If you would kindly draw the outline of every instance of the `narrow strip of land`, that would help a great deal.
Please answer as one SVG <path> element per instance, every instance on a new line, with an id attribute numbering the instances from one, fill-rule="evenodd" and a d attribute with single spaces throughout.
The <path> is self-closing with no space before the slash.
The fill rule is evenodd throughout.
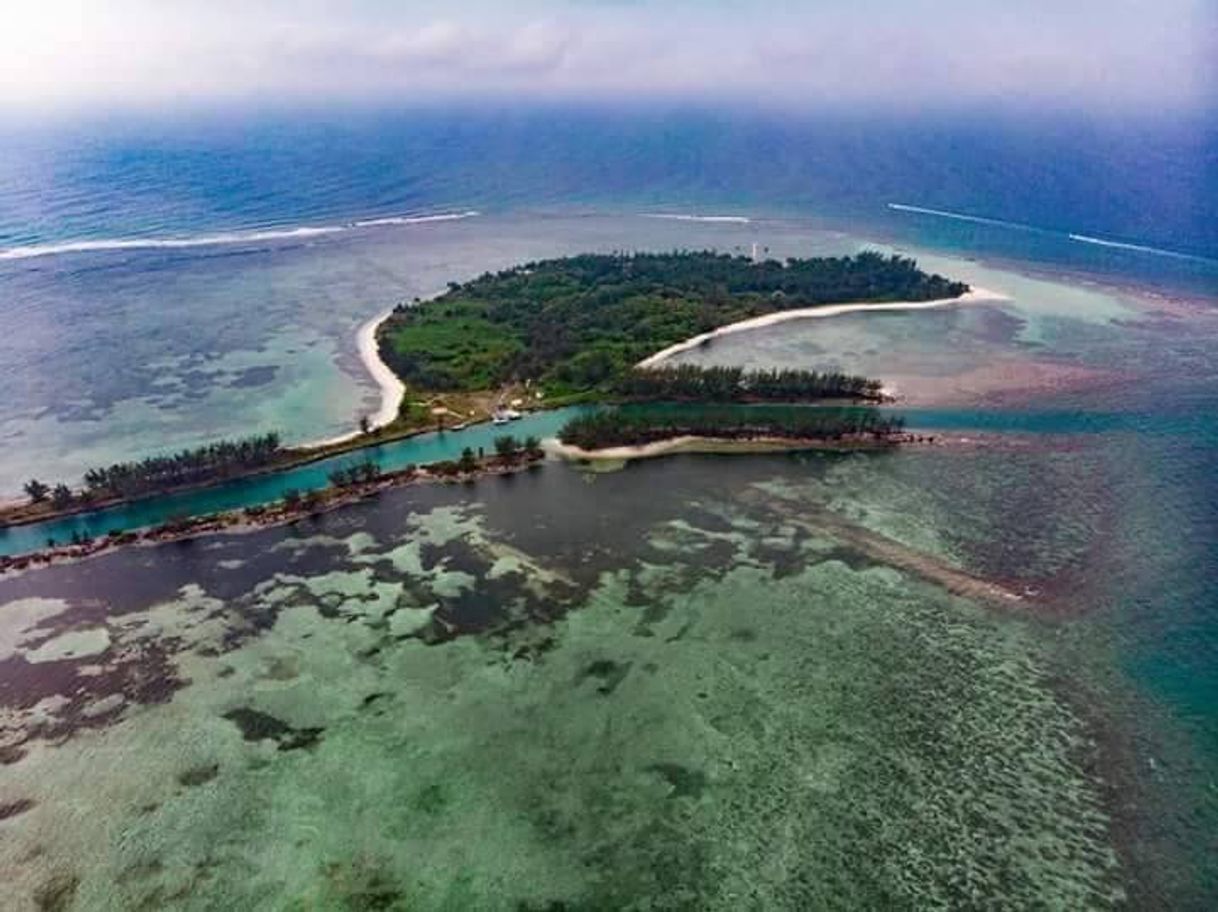
<path id="1" fill-rule="evenodd" d="M 796 439 L 776 437 L 759 437 L 746 440 L 685 435 L 642 445 L 615 446 L 593 449 L 586 449 L 555 439 L 545 441 L 544 446 L 551 455 L 574 461 L 625 461 L 666 456 L 680 453 L 733 454 L 781 452 L 814 449 L 839 450 L 874 449 L 892 445 L 884 442 L 862 441 L 834 441 L 823 439 Z"/>

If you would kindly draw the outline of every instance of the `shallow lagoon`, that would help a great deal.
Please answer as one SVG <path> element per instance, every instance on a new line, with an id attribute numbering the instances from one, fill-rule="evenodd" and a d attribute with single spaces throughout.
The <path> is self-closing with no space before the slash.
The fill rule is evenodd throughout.
<path id="1" fill-rule="evenodd" d="M 17 908 L 912 908 L 964 906 L 1206 908 L 1215 891 L 1218 656 L 1213 315 L 1131 309 L 1111 294 L 1053 296 L 1042 285 L 1003 287 L 1017 299 L 996 308 L 800 323 L 754 345 L 757 362 L 815 366 L 823 353 L 885 364 L 887 343 L 931 399 L 979 366 L 954 355 L 970 345 L 1008 360 L 1016 379 L 1030 362 L 1105 372 L 1093 383 L 1065 373 L 956 408 L 920 412 L 933 427 L 1011 431 L 1002 444 L 846 456 L 680 457 L 598 475 L 555 464 L 513 478 L 406 489 L 290 527 L 123 552 L 0 581 L 1 869 Z M 1014 610 L 998 611 L 957 598 L 834 533 L 844 521 L 1027 595 Z M 590 219 L 572 243 L 613 245 L 627 221 L 597 229 Z M 511 240 L 513 260 L 522 240 L 554 246 L 553 223 Z M 325 249 L 257 253 L 305 259 Z"/>
<path id="2" fill-rule="evenodd" d="M 404 490 L 290 527 L 127 551 L 0 581 L 0 678 L 4 702 L 1 870 L 27 908 L 59 895 L 84 908 L 914 908 L 961 904 L 1095 908 L 1200 901 L 1214 833 L 1206 718 L 1170 721 L 1121 668 L 1206 619 L 1205 603 L 1161 599 L 1161 582 L 1208 551 L 1194 536 L 1207 512 L 1160 498 L 1116 510 L 1108 486 L 1129 497 L 1154 481 L 1115 432 L 1017 449 L 912 450 L 889 454 L 679 457 L 591 475 L 557 463 L 518 476 Z M 942 561 L 1035 594 L 1005 612 L 963 601 L 826 531 L 825 514 L 849 521 Z M 1207 648 L 1187 639 L 1172 648 L 1202 674 Z M 1148 524 L 1161 545 L 1145 551 Z"/>
<path id="3" fill-rule="evenodd" d="M 1111 907 L 1122 896 L 1115 833 L 1094 768 L 1096 747 L 1078 709 L 1055 685 L 1054 657 L 1036 622 L 986 611 L 882 565 L 818 530 L 813 517 L 850 489 L 838 476 L 890 471 L 868 456 L 864 457 L 683 458 L 592 476 L 556 464 L 515 478 L 403 491 L 296 527 L 121 553 L 0 583 L 5 609 L 5 804 L 4 879 L 27 899 L 61 893 L 85 908 L 667 908 L 919 907 L 1053 898 L 1067 907 Z M 936 539 L 933 498 L 914 491 L 924 528 L 893 531 L 967 563 L 969 542 Z M 35 661 L 71 634 L 90 634 L 80 655 Z"/>

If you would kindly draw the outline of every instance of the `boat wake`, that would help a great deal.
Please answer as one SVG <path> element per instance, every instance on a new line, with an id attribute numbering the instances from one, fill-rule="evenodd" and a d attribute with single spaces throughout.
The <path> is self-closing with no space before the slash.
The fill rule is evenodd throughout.
<path id="1" fill-rule="evenodd" d="M 370 228 L 456 221 L 479 216 L 477 211 L 469 210 L 461 212 L 377 218 L 334 225 L 308 226 L 279 229 L 263 229 L 207 234 L 190 237 L 156 238 L 127 238 L 83 240 L 21 246 L 0 249 L 0 260 L 17 260 L 74 253 L 160 249 L 179 249 L 311 238 Z"/>

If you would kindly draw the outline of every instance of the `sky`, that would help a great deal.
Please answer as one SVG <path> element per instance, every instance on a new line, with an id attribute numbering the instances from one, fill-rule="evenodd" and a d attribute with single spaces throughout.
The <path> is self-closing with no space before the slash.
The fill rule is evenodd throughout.
<path id="1" fill-rule="evenodd" d="M 192 102 L 374 100 L 426 103 L 454 98 L 739 101 L 813 108 L 839 106 L 917 108 L 989 105 L 1146 111 L 1210 109 L 1218 95 L 1218 0 L 656 0 L 527 0 L 422 2 L 371 0 L 0 0 L 0 109 L 166 105 Z"/>

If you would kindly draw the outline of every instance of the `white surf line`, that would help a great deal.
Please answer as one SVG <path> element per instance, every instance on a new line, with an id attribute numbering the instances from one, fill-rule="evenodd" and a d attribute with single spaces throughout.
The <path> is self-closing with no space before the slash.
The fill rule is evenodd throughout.
<path id="1" fill-rule="evenodd" d="M 1179 252 L 1142 244 L 1110 240 L 1087 235 L 1069 233 L 1069 238 L 1073 241 L 1104 247 L 1193 261 L 1211 263 L 1218 262 L 1210 258 L 1198 255 Z"/>
<path id="2" fill-rule="evenodd" d="M 656 367 L 676 355 L 696 348 L 712 340 L 731 334 L 749 331 L 789 321 L 830 317 L 849 313 L 883 311 L 907 311 L 929 309 L 961 304 L 1010 300 L 1006 295 L 980 288 L 975 288 L 958 297 L 916 302 L 860 303 L 827 305 L 776 312 L 726 325 L 671 346 L 639 362 L 636 367 L 643 369 Z"/>
<path id="3" fill-rule="evenodd" d="M 254 229 L 184 237 L 156 238 L 124 238 L 70 241 L 22 246 L 0 249 L 0 260 L 17 260 L 73 253 L 165 249 L 182 249 L 310 238 L 375 227 L 418 225 L 454 221 L 477 217 L 480 213 L 474 209 L 462 212 L 409 216 L 397 216 L 362 220 L 339 225 L 301 226 L 289 228 Z"/>
<path id="4" fill-rule="evenodd" d="M 390 309 L 363 324 L 357 333 L 357 345 L 361 360 L 365 368 L 378 385 L 381 392 L 381 403 L 379 409 L 369 420 L 370 429 L 375 430 L 387 426 L 397 417 L 406 388 L 400 379 L 380 358 L 377 340 L 377 331 L 381 324 L 392 315 L 394 310 Z M 347 442 L 362 436 L 362 431 L 356 430 L 346 434 L 305 444 L 304 448 L 311 449 Z"/>
<path id="5" fill-rule="evenodd" d="M 752 219 L 742 216 L 718 215 L 705 215 L 670 213 L 643 213 L 644 218 L 695 222 L 731 224 L 750 224 Z"/>
<path id="6" fill-rule="evenodd" d="M 888 203 L 887 208 L 902 212 L 934 216 L 954 220 L 1031 232 L 1049 234 L 1054 233 L 1042 228 L 1031 225 L 993 218 L 979 216 L 925 207 L 898 203 Z"/>
<path id="7" fill-rule="evenodd" d="M 482 214 L 476 210 L 468 210 L 462 212 L 446 213 L 412 216 L 393 216 L 369 219 L 353 222 L 352 227 L 358 228 L 423 224 L 456 221 L 477 217 Z"/>
<path id="8" fill-rule="evenodd" d="M 888 203 L 886 207 L 896 211 L 935 216 L 943 218 L 1048 235 L 1067 237 L 1071 241 L 1103 247 L 1206 263 L 1218 263 L 1216 259 L 1196 254 L 1190 254 L 1144 244 L 1112 240 L 1084 234 L 1054 230 L 1016 222 L 918 206 L 898 203 Z"/>

